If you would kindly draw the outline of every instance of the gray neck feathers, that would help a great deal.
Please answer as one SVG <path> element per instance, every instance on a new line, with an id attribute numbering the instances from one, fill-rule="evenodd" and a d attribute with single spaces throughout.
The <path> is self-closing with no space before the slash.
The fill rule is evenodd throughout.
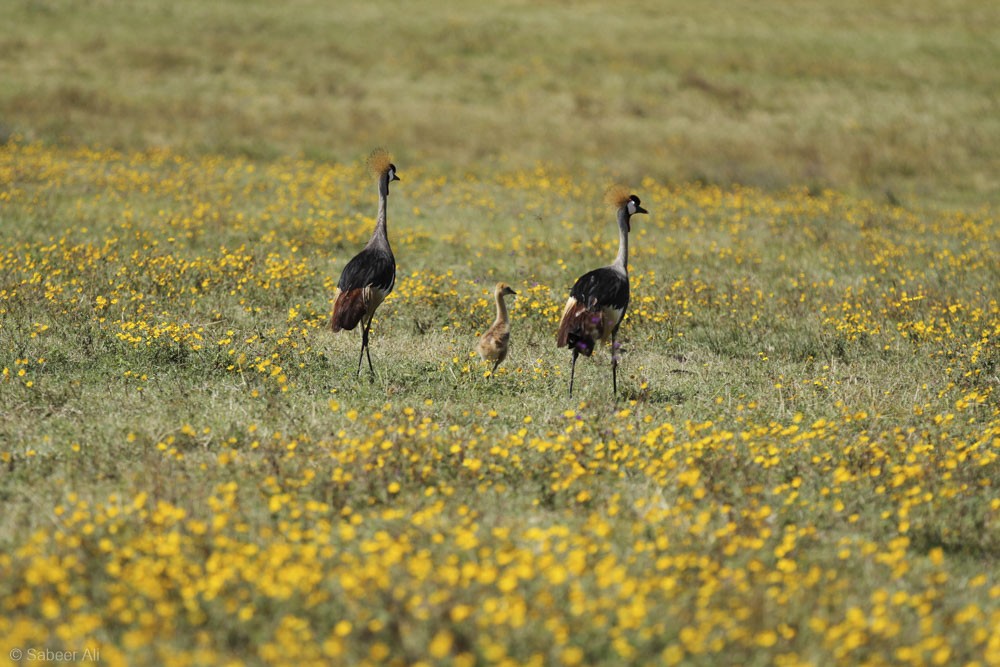
<path id="1" fill-rule="evenodd" d="M 386 215 L 388 191 L 388 172 L 380 174 L 378 185 L 379 197 L 377 219 L 374 233 L 368 244 L 370 246 L 376 246 L 388 250 L 389 246 L 387 238 L 387 224 Z"/>
<path id="2" fill-rule="evenodd" d="M 628 257 L 628 230 L 630 217 L 626 206 L 622 206 L 618 211 L 619 243 L 619 248 L 618 253 L 612 265 L 613 268 L 619 268 L 622 272 L 627 273 Z"/>

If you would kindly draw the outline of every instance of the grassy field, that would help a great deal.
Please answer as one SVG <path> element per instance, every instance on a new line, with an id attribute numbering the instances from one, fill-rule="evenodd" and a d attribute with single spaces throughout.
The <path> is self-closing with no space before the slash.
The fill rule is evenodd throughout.
<path id="1" fill-rule="evenodd" d="M 20 29 L 0 41 L 0 224 L 0 662 L 66 661 L 123 664 L 1000 665 L 1000 227 L 996 219 L 997 10 L 978 5 L 757 3 L 734 12 L 719 5 L 492 5 L 463 9 L 351 6 L 332 16 L 323 3 L 69 3 L 35 0 L 8 8 Z M 575 276 L 614 258 L 617 230 L 601 195 L 613 178 L 626 181 L 650 212 L 632 224 L 632 306 L 623 327 L 618 401 L 611 400 L 608 351 L 578 362 L 575 397 L 567 397 L 570 355 L 553 344 L 562 305 Z M 378 143 L 392 150 L 401 176 L 389 199 L 389 236 L 398 261 L 397 284 L 373 326 L 374 380 L 355 378 L 360 336 L 326 329 L 339 270 L 371 235 L 377 195 L 363 158 Z M 493 378 L 471 350 L 492 319 L 491 288 L 499 279 L 513 284 L 512 353 Z"/>
<path id="2" fill-rule="evenodd" d="M 0 633 L 10 647 L 101 648 L 102 660 L 205 662 L 490 663 L 997 664 L 1000 579 L 998 352 L 998 226 L 992 217 L 908 211 L 835 195 L 637 184 L 651 215 L 634 224 L 633 307 L 624 327 L 623 400 L 611 401 L 606 353 L 580 363 L 576 398 L 566 396 L 569 355 L 552 344 L 562 301 L 575 275 L 614 254 L 612 212 L 601 206 L 601 189 L 560 172 L 516 171 L 455 180 L 400 163 L 402 178 L 390 198 L 390 235 L 401 267 L 397 288 L 378 313 L 373 344 L 376 381 L 355 379 L 358 338 L 325 330 L 337 271 L 370 233 L 375 187 L 360 165 L 186 157 L 160 151 L 124 154 L 13 145 L 0 152 L 5 216 L 0 299 L 2 567 Z M 488 290 L 498 278 L 514 282 L 513 354 L 492 380 L 470 350 L 492 316 Z"/>

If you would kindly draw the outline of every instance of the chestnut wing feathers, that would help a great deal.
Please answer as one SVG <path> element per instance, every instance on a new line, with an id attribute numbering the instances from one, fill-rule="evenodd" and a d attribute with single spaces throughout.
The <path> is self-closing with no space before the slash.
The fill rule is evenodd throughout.
<path id="1" fill-rule="evenodd" d="M 369 305 L 370 294 L 365 294 L 371 290 L 359 289 L 339 292 L 329 324 L 334 332 L 344 330 L 353 330 L 361 321 L 367 312 Z"/>

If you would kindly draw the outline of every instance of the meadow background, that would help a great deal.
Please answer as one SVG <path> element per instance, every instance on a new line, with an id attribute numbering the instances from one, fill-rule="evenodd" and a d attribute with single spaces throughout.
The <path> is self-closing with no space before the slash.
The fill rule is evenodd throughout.
<path id="1" fill-rule="evenodd" d="M 0 47 L 0 661 L 22 664 L 63 651 L 109 664 L 965 664 L 1000 665 L 1000 403 L 1000 227 L 997 223 L 1000 65 L 1000 9 L 979 2 L 532 3 L 78 2 L 8 1 Z M 627 182 L 651 212 L 632 225 L 632 306 L 624 326 L 619 400 L 611 400 L 607 351 L 578 363 L 576 396 L 566 396 L 570 354 L 554 347 L 555 326 L 574 277 L 613 258 L 618 239 L 602 191 L 613 181 Z M 397 286 L 373 325 L 374 381 L 354 377 L 360 337 L 325 329 L 339 270 L 371 235 L 377 192 L 363 160 L 376 144 L 391 150 L 402 178 L 389 198 L 389 234 L 398 262 Z M 498 279 L 514 285 L 512 354 L 492 379 L 471 351 L 493 315 L 489 291 Z"/>

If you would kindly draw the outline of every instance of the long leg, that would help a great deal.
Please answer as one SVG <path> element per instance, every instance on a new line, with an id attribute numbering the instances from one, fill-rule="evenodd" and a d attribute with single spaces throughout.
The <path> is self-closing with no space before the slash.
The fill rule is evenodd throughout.
<path id="1" fill-rule="evenodd" d="M 616 331 L 613 329 L 611 336 L 611 356 L 613 380 L 613 395 L 616 399 L 617 393 L 617 369 L 618 359 L 616 339 Z"/>
<path id="2" fill-rule="evenodd" d="M 492 368 L 490 373 L 490 377 L 494 377 L 497 367 L 499 366 L 500 360 L 497 360 L 494 364 Z"/>
<path id="3" fill-rule="evenodd" d="M 371 374 L 374 375 L 374 372 L 368 348 L 369 340 L 369 330 L 373 316 L 368 318 L 362 329 L 362 344 L 359 356 L 358 369 L 358 376 L 361 375 L 362 364 L 366 354 L 367 354 Z"/>
<path id="4" fill-rule="evenodd" d="M 366 326 L 361 329 L 362 337 L 362 341 L 360 353 L 359 358 L 357 375 L 360 377 L 361 373 L 362 363 L 364 358 L 365 350 L 367 346 L 367 328 Z"/>
<path id="5" fill-rule="evenodd" d="M 363 340 L 362 351 L 367 357 L 368 362 L 371 375 L 374 377 L 374 371 L 370 355 L 369 340 L 369 332 L 373 317 L 373 313 L 368 319 L 363 330 Z M 361 360 L 359 357 L 359 376 L 361 372 Z"/>
<path id="6" fill-rule="evenodd" d="M 366 355 L 370 370 L 370 373 L 373 378 L 375 375 L 370 355 L 370 348 L 366 343 L 365 349 Z"/>
<path id="7" fill-rule="evenodd" d="M 575 346 L 572 353 L 571 378 L 569 392 L 570 397 L 572 397 L 574 380 L 575 372 L 575 365 L 579 353 Z"/>

